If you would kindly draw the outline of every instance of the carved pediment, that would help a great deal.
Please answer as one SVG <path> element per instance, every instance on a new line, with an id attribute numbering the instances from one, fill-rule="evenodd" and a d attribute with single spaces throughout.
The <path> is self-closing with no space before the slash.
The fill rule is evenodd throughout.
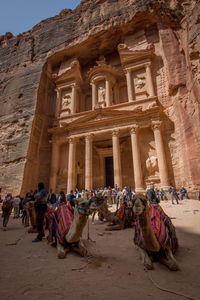
<path id="1" fill-rule="evenodd" d="M 89 124 L 101 121 L 112 121 L 113 119 L 117 119 L 127 117 L 128 115 L 132 116 L 133 114 L 133 112 L 124 110 L 122 111 L 113 110 L 111 111 L 105 111 L 101 109 L 97 109 L 97 110 L 90 112 L 92 113 L 87 114 L 87 116 L 81 117 L 80 118 L 76 120 L 71 122 L 69 125 L 70 127 L 73 126 L 81 125 L 81 124 L 85 125 L 86 123 Z"/>
<path id="2" fill-rule="evenodd" d="M 66 82 L 71 82 L 69 81 L 75 82 L 80 84 L 82 81 L 82 77 L 80 68 L 80 64 L 78 60 L 79 59 L 73 58 L 72 59 L 64 61 L 61 64 L 58 74 L 52 74 L 53 79 L 54 79 L 56 84 L 59 85 L 59 83 Z"/>
<path id="3" fill-rule="evenodd" d="M 154 53 L 154 49 L 155 51 L 154 45 L 149 45 L 146 49 L 136 50 L 130 50 L 126 44 L 119 44 L 118 46 L 118 50 L 120 57 L 121 62 L 123 67 L 126 65 L 130 64 L 128 63 L 133 63 L 140 60 L 149 59 Z"/>

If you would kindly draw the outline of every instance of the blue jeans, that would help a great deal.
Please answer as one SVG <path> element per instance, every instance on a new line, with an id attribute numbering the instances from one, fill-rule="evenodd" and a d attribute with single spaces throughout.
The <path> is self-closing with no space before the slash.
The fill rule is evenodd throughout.
<path id="1" fill-rule="evenodd" d="M 177 204 L 178 204 L 178 199 L 177 195 L 172 192 L 170 193 L 171 195 L 172 204 L 174 204 L 174 196 L 175 196 Z"/>
<path id="2" fill-rule="evenodd" d="M 184 195 L 186 200 L 187 198 L 187 193 L 181 193 L 180 196 L 180 200 L 182 200 L 182 198 Z"/>

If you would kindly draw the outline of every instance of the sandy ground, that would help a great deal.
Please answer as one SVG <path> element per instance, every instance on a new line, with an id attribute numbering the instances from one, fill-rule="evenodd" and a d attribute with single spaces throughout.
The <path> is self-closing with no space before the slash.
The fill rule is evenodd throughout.
<path id="1" fill-rule="evenodd" d="M 200 217 L 200 202 L 196 200 L 184 200 L 178 205 L 172 205 L 168 202 L 162 201 L 161 205 L 172 220 L 176 228 L 180 246 L 176 256 L 178 262 L 180 266 L 180 270 L 176 272 L 169 271 L 166 267 L 158 263 L 154 263 L 154 270 L 145 272 L 141 263 L 138 252 L 133 243 L 133 229 L 128 229 L 112 232 L 104 231 L 106 224 L 99 224 L 97 220 L 94 226 L 89 221 L 89 234 L 93 242 L 87 240 L 87 225 L 83 237 L 94 257 L 87 260 L 73 253 L 69 253 L 66 259 L 62 260 L 57 259 L 55 249 L 48 245 L 45 239 L 39 243 L 31 243 L 36 234 L 28 234 L 25 228 L 21 225 L 21 220 L 11 218 L 6 232 L 0 230 L 0 300 L 19 300 L 27 299 L 32 300 L 45 299 L 65 299 L 69 300 L 74 299 L 88 300 L 95 299 L 107 300 L 118 299 L 163 299 L 187 299 L 183 297 L 160 290 L 151 282 L 150 277 L 160 287 L 179 293 L 191 296 L 191 299 L 200 299 Z"/>

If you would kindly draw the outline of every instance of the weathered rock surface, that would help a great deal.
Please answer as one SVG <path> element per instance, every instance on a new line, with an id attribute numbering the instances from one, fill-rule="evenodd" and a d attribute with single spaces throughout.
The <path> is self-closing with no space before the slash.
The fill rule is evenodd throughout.
<path id="1" fill-rule="evenodd" d="M 79 61 L 85 63 L 89 56 L 93 61 L 104 52 L 108 53 L 120 43 L 122 43 L 128 34 L 144 29 L 149 39 L 157 44 L 156 50 L 162 58 L 163 63 L 160 81 L 157 83 L 159 100 L 168 119 L 173 123 L 174 129 L 166 151 L 169 162 L 172 166 L 169 176 L 176 186 L 185 185 L 190 191 L 196 190 L 200 184 L 200 124 L 200 79 L 199 75 L 200 67 L 199 57 L 200 49 L 200 1 L 165 1 L 143 0 L 84 0 L 74 11 L 65 10 L 59 15 L 41 22 L 31 30 L 15 37 L 9 34 L 0 38 L 0 164 L 1 185 L 4 191 L 23 194 L 31 188 L 36 188 L 38 181 L 43 180 L 48 187 L 51 156 L 51 146 L 49 142 L 50 137 L 47 130 L 52 126 L 55 114 L 55 85 L 50 74 L 57 68 L 58 61 L 62 61 L 63 57 L 72 56 L 79 57 Z M 165 128 L 166 135 L 164 140 L 169 132 L 169 128 Z"/>

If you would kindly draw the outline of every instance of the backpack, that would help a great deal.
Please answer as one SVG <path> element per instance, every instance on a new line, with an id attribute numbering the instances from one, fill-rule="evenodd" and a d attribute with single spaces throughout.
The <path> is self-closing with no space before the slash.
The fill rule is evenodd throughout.
<path id="1" fill-rule="evenodd" d="M 7 212 L 7 213 L 11 211 L 11 200 L 8 200 L 3 202 L 2 210 L 3 212 Z"/>

